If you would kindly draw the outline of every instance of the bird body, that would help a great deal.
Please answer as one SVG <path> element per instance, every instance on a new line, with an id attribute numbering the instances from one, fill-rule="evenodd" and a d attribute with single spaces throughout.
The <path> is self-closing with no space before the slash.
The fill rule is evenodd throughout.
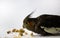
<path id="1" fill-rule="evenodd" d="M 30 14 L 24 19 L 23 23 L 23 27 L 28 29 L 29 30 L 42 35 L 52 35 L 59 34 L 60 32 L 60 16 L 56 15 L 43 14 L 35 18 L 29 18 L 32 13 Z"/>

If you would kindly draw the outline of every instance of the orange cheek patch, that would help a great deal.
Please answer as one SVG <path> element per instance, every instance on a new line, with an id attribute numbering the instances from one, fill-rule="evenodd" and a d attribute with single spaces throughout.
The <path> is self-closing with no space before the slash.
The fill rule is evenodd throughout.
<path id="1" fill-rule="evenodd" d="M 33 23 L 32 22 L 28 22 L 29 26 L 32 26 Z"/>

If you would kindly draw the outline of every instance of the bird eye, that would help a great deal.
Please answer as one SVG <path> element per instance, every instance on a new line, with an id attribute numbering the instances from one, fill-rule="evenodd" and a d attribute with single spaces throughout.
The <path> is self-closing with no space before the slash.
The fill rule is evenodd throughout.
<path id="1" fill-rule="evenodd" d="M 27 22 L 26 23 L 27 25 Z"/>
<path id="2" fill-rule="evenodd" d="M 26 24 L 29 24 L 29 22 L 26 22 Z"/>

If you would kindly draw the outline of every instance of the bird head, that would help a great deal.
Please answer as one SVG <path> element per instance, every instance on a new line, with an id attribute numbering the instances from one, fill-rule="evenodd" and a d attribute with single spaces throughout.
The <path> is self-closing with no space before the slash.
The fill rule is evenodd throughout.
<path id="1" fill-rule="evenodd" d="M 29 18 L 33 12 L 29 14 L 23 21 L 23 28 L 28 28 L 26 29 L 33 30 L 34 28 L 34 20 L 33 22 L 32 18 Z"/>

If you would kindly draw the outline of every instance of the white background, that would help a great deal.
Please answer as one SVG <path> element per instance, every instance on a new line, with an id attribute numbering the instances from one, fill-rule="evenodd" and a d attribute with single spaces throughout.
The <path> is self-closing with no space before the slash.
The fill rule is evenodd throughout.
<path id="1" fill-rule="evenodd" d="M 36 17 L 42 14 L 53 14 L 53 15 L 60 15 L 60 0 L 0 0 L 0 35 L 2 37 L 2 36 L 6 36 L 7 35 L 6 32 L 7 30 L 10 30 L 10 29 L 16 28 L 18 29 L 22 27 L 22 24 L 23 24 L 23 20 L 26 16 L 36 9 L 35 13 L 33 15 L 32 17 Z M 50 37 L 47 37 L 47 38 L 50 38 Z M 58 37 L 55 37 L 55 38 L 58 38 Z M 46 38 L 45 36 L 44 38 Z M 54 38 L 53 36 L 52 38 Z M 42 37 L 43 38 L 43 37 Z"/>

